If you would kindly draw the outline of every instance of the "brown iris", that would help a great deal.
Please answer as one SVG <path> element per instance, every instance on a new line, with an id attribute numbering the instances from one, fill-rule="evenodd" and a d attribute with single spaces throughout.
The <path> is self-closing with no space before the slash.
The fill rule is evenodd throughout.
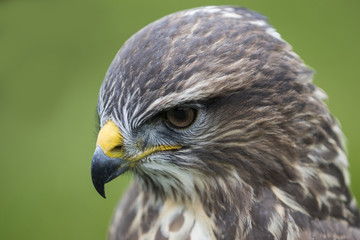
<path id="1" fill-rule="evenodd" d="M 164 119 L 166 122 L 170 127 L 181 128 L 186 128 L 193 124 L 195 120 L 197 114 L 197 110 L 193 108 L 179 107 L 170 110 L 164 113 Z"/>

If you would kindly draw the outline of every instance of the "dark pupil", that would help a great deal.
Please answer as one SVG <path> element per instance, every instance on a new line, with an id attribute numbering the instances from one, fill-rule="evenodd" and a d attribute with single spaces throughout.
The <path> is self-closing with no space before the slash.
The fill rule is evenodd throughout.
<path id="1" fill-rule="evenodd" d="M 179 121 L 186 121 L 188 117 L 188 116 L 185 110 L 181 109 L 175 109 L 173 113 L 174 114 L 174 118 Z"/>

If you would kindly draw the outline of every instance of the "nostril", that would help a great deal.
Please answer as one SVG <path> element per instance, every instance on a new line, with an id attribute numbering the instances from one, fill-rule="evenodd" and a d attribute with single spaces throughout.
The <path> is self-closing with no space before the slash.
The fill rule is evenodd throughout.
<path id="1" fill-rule="evenodd" d="M 118 145 L 116 146 L 111 150 L 117 152 L 123 151 L 123 145 Z"/>

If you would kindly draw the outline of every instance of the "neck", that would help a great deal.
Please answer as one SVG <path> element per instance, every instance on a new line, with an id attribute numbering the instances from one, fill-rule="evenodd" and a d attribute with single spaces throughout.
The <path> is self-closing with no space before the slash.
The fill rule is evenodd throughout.
<path id="1" fill-rule="evenodd" d="M 153 202 L 157 205 L 167 205 L 176 206 L 184 211 L 193 212 L 197 221 L 211 223 L 205 225 L 212 226 L 211 233 L 212 231 L 217 239 L 231 239 L 226 236 L 245 236 L 251 229 L 251 211 L 254 200 L 254 193 L 252 188 L 241 180 L 237 174 L 234 172 L 224 177 L 210 177 L 206 176 L 192 177 L 188 176 L 184 179 L 192 181 L 178 182 L 176 188 L 169 180 L 166 184 L 156 185 L 151 185 L 158 182 L 154 180 L 150 183 L 148 179 L 142 177 L 137 179 L 144 193 L 146 193 L 149 202 Z"/>

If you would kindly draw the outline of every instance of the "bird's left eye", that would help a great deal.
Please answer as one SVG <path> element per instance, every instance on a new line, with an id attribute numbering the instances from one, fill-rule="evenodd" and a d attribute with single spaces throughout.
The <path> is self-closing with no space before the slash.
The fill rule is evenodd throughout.
<path id="1" fill-rule="evenodd" d="M 170 110 L 164 113 L 163 118 L 166 123 L 171 127 L 172 127 L 180 129 L 186 128 L 192 125 L 194 122 L 196 118 L 197 114 L 197 110 L 193 108 L 182 107 L 178 107 Z"/>

